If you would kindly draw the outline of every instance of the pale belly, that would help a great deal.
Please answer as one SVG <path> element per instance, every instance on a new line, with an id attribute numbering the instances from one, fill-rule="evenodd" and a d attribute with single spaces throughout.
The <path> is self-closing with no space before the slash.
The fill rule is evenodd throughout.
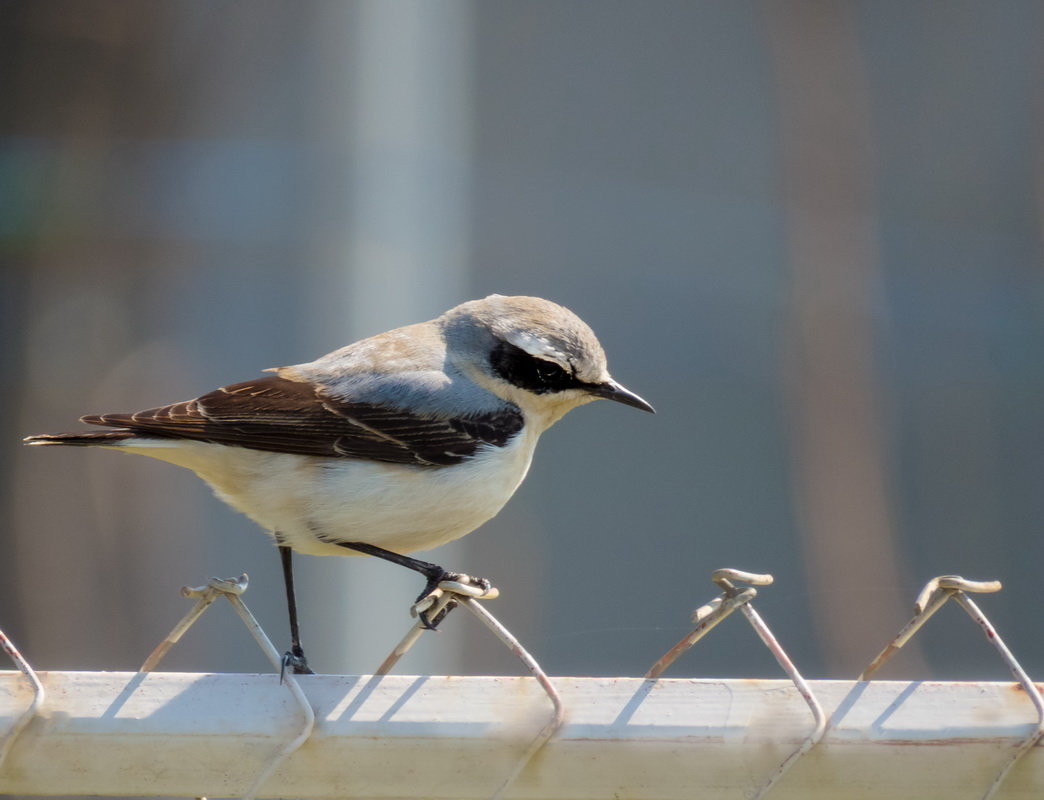
<path id="1" fill-rule="evenodd" d="M 491 447 L 468 462 L 448 467 L 427 468 L 347 459 L 330 459 L 274 453 L 193 442 L 159 445 L 130 445 L 114 448 L 155 457 L 193 470 L 214 489 L 217 495 L 298 552 L 315 555 L 358 555 L 335 541 L 363 542 L 401 553 L 429 549 L 466 535 L 498 513 L 524 478 L 531 462 L 536 436 L 523 434 L 503 448 Z"/>

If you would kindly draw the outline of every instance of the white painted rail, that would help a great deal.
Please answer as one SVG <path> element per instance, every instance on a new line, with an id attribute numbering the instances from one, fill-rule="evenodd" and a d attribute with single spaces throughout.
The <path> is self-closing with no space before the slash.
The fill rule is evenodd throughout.
<path id="1" fill-rule="evenodd" d="M 237 796 L 247 790 L 272 756 L 300 730 L 301 710 L 273 675 L 158 673 L 40 672 L 47 700 L 13 745 L 0 774 L 0 794 Z M 565 724 L 508 789 L 505 797 L 523 800 L 692 800 L 741 800 L 808 737 L 813 722 L 806 704 L 790 681 L 554 678 L 565 707 Z M 548 717 L 550 700 L 533 678 L 369 676 L 299 676 L 299 682 L 317 715 L 313 735 L 265 781 L 261 796 L 386 800 L 487 798 L 495 791 Z M 778 800 L 978 799 L 1036 723 L 1035 707 L 1015 683 L 871 682 L 812 681 L 811 687 L 832 720 L 825 736 L 770 792 Z M 1044 749 L 1038 744 L 1014 767 L 997 796 L 1006 800 L 1044 798 Z M 20 672 L 0 672 L 0 734 L 17 721 L 34 696 Z"/>

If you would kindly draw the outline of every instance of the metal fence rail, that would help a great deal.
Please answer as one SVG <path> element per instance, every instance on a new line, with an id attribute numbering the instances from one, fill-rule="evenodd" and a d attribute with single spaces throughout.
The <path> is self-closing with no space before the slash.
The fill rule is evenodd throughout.
<path id="1" fill-rule="evenodd" d="M 299 734 L 301 717 L 295 703 L 270 675 L 42 672 L 48 695 L 44 707 L 13 747 L 0 780 L 0 794 L 238 796 L 245 794 L 281 747 Z M 564 724 L 512 784 L 506 796 L 526 800 L 558 798 L 680 800 L 749 797 L 809 735 L 807 704 L 789 680 L 728 680 L 555 678 L 567 714 Z M 488 798 L 498 790 L 547 720 L 547 697 L 533 678 L 397 676 L 304 676 L 297 678 L 317 716 L 310 740 L 286 758 L 267 779 L 262 796 L 322 798 Z M 833 721 L 825 737 L 772 788 L 771 798 L 889 799 L 980 798 L 1035 723 L 1036 715 L 1025 693 L 1009 683 L 812 682 L 811 687 Z M 1006 800 L 1039 800 L 1044 789 L 1044 748 L 1037 746 L 1009 773 L 1001 795 Z M 7 724 L 31 699 L 19 674 L 0 673 L 0 724 Z"/>

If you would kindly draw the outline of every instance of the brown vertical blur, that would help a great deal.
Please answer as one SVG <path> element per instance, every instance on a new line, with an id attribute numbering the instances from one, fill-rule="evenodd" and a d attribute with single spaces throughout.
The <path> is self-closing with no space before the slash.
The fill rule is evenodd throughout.
<path id="1" fill-rule="evenodd" d="M 871 108 L 851 2 L 768 2 L 764 7 L 775 71 L 782 146 L 783 200 L 789 254 L 790 298 L 783 339 L 795 499 L 812 602 L 825 663 L 834 675 L 854 675 L 887 639 L 907 613 L 900 588 L 902 573 L 895 544 L 887 473 L 888 436 L 875 357 L 874 316 L 879 281 Z"/>

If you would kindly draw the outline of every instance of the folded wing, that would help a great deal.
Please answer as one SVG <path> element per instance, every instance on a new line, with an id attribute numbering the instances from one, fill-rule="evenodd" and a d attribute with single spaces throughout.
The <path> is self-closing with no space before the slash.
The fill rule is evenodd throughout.
<path id="1" fill-rule="evenodd" d="M 473 457 L 483 445 L 503 447 L 523 428 L 522 412 L 513 405 L 474 416 L 450 417 L 414 414 L 400 408 L 341 401 L 320 395 L 313 384 L 272 376 L 227 386 L 193 400 L 129 414 L 86 415 L 81 421 L 131 431 L 138 435 L 195 440 L 274 452 L 341 458 L 353 458 L 425 466 L 451 466 Z"/>

